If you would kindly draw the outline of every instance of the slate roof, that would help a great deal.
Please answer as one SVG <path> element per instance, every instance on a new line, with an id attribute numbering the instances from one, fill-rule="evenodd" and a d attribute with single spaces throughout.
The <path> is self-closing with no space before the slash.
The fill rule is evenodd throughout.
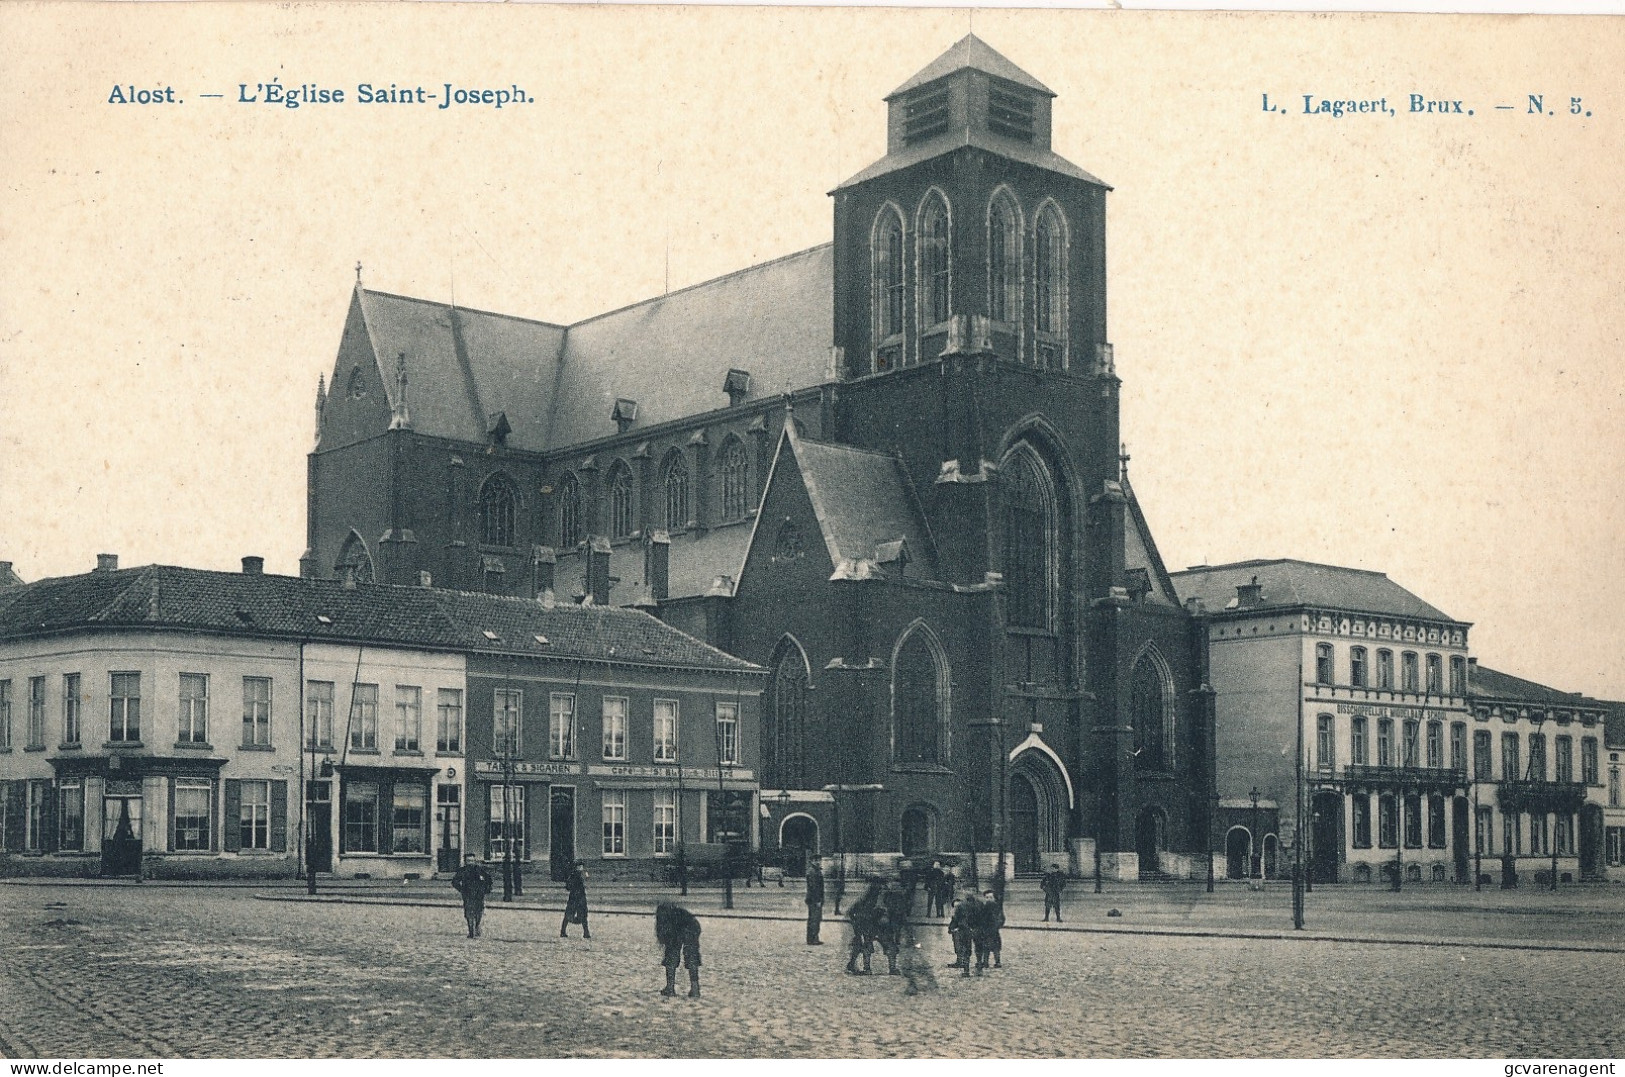
<path id="1" fill-rule="evenodd" d="M 887 96 L 888 100 L 963 69 L 975 69 L 1050 96 L 1056 94 L 972 33 L 965 36 Z"/>
<path id="2" fill-rule="evenodd" d="M 1601 701 L 1586 698 L 1580 693 L 1568 693 L 1522 678 L 1498 671 L 1478 663 L 1469 665 L 1468 684 L 1468 695 L 1475 698 L 1500 700 L 1560 707 L 1603 710 L 1606 706 Z"/>
<path id="3" fill-rule="evenodd" d="M 261 637 L 362 642 L 446 651 L 515 653 L 715 671 L 749 672 L 757 669 L 638 610 L 583 607 L 445 590 L 362 584 L 348 590 L 339 582 L 264 574 L 251 575 L 156 565 L 43 580 L 8 590 L 0 610 L 0 640 L 101 628 L 172 629 Z"/>
<path id="4" fill-rule="evenodd" d="M 549 401 L 547 447 L 555 448 L 615 434 L 610 412 L 616 397 L 637 400 L 639 428 L 728 406 L 723 384 L 730 368 L 744 369 L 752 375 L 748 401 L 822 383 L 827 377 L 833 340 L 833 244 L 826 244 L 577 323 L 568 328 Z"/>
<path id="5" fill-rule="evenodd" d="M 504 413 L 511 428 L 506 444 L 531 451 L 549 450 L 616 434 L 611 412 L 617 398 L 637 400 L 639 428 L 729 406 L 723 383 L 730 368 L 744 369 L 752 376 L 747 400 L 818 384 L 827 378 L 833 335 L 833 246 L 826 244 L 565 326 L 356 287 L 350 317 L 361 318 L 391 407 L 398 403 L 397 363 L 404 354 L 408 381 L 407 402 L 413 429 L 426 434 L 479 443 L 486 441 L 494 416 Z"/>
<path id="6" fill-rule="evenodd" d="M 787 423 L 779 452 L 792 451 L 813 506 L 829 556 L 839 575 L 844 567 L 877 560 L 877 547 L 883 543 L 904 539 L 916 567 L 910 574 L 935 579 L 935 547 L 919 510 L 918 500 L 899 459 L 889 455 L 811 440 L 796 433 L 793 423 Z"/>
<path id="7" fill-rule="evenodd" d="M 953 131 L 907 147 L 887 155 L 839 184 L 833 191 L 839 191 L 878 177 L 902 170 L 967 147 L 979 149 L 1026 164 L 1056 172 L 1110 190 L 1109 184 L 1052 151 L 1015 139 L 1006 138 L 975 128 Z"/>
<path id="8" fill-rule="evenodd" d="M 555 366 L 566 330 L 556 325 L 359 288 L 355 296 L 391 407 L 398 404 L 397 362 L 404 353 L 408 378 L 407 401 L 413 429 L 458 440 L 485 442 L 493 413 L 505 412 L 512 430 L 508 443 L 520 447 L 541 449 L 545 441 L 545 422 Z"/>
<path id="9" fill-rule="evenodd" d="M 1245 561 L 1221 566 L 1198 566 L 1170 575 L 1182 602 L 1198 596 L 1210 614 L 1235 610 L 1238 587 L 1256 578 L 1262 589 L 1262 602 L 1251 609 L 1275 609 L 1305 607 L 1460 623 L 1378 572 L 1314 563 L 1291 559 Z"/>

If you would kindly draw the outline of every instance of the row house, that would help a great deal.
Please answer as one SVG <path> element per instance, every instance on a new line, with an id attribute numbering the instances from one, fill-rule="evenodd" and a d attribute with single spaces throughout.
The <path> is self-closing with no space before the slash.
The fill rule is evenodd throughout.
<path id="1" fill-rule="evenodd" d="M 602 714 L 624 700 L 623 722 L 674 703 L 698 719 L 708 703 L 726 762 L 715 819 L 746 818 L 755 807 L 754 724 L 760 673 L 639 611 L 599 609 L 435 590 L 265 575 L 259 558 L 245 558 L 242 574 L 157 566 L 123 570 L 105 554 L 95 572 L 8 588 L 0 593 L 0 865 L 5 873 L 147 877 L 290 876 L 307 870 L 356 877 L 401 877 L 453 870 L 465 850 L 501 857 L 505 835 L 491 832 L 492 775 L 529 765 L 512 751 L 493 756 L 492 723 L 520 701 L 522 688 L 491 689 L 493 669 L 524 679 L 567 662 L 573 691 L 594 690 Z M 525 862 L 532 844 L 545 854 L 627 856 L 584 818 L 578 844 L 575 818 L 554 817 L 540 841 L 518 827 Z M 616 800 L 651 803 L 643 814 L 656 826 L 659 781 L 623 772 L 577 783 L 608 826 Z M 707 837 L 703 793 L 671 841 Z M 659 842 L 634 826 L 622 840 L 655 856 Z M 754 829 L 718 823 L 709 832 L 748 842 Z M 555 690 L 540 695 L 557 714 L 575 715 Z M 630 767 L 644 759 L 630 746 L 614 766 Z M 692 760 L 703 733 L 683 727 Z M 561 726 L 557 736 L 572 744 L 586 734 Z M 613 729 L 593 730 L 611 744 Z"/>
<path id="2" fill-rule="evenodd" d="M 1287 874 L 1286 855 L 1301 853 L 1313 882 L 1372 881 L 1399 872 L 1404 881 L 1466 879 L 1471 818 L 1467 769 L 1468 624 L 1451 618 L 1379 573 L 1291 560 L 1259 560 L 1221 566 L 1200 566 L 1173 575 L 1180 594 L 1205 623 L 1214 703 L 1218 808 L 1211 842 L 1230 877 Z"/>
<path id="3" fill-rule="evenodd" d="M 1563 883 L 1606 875 L 1604 809 L 1619 806 L 1618 753 L 1610 753 L 1609 787 L 1604 785 L 1603 752 L 1609 707 L 1601 701 L 1558 690 L 1471 662 L 1469 673 L 1474 861 L 1483 883 L 1506 874 L 1549 885 L 1554 875 Z"/>

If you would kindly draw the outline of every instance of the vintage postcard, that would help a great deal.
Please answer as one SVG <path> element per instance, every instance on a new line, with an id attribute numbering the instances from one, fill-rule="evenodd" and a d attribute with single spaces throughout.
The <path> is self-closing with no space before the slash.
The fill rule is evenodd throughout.
<path id="1" fill-rule="evenodd" d="M 410 4 L 14 4 L 0 9 L 0 1050 L 11 1060 L 129 1059 L 129 1075 L 187 1059 L 687 1058 L 1508 1059 L 1507 1074 L 1613 1072 L 1570 1061 L 1621 1056 L 1617 966 L 1625 949 L 1625 573 L 1623 21 L 1582 17 Z"/>

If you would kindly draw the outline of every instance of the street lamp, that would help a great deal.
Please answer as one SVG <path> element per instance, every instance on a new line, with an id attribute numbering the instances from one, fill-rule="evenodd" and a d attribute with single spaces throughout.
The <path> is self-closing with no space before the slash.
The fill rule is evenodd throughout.
<path id="1" fill-rule="evenodd" d="M 775 798 L 779 807 L 779 830 L 776 842 L 781 860 L 779 880 L 779 885 L 782 889 L 784 885 L 784 870 L 787 866 L 783 841 L 783 830 L 791 798 L 788 789 L 782 787 Z M 803 851 L 803 873 L 805 873 L 805 851 Z"/>
<path id="2" fill-rule="evenodd" d="M 1259 806 L 1260 792 L 1255 784 L 1250 792 L 1252 812 L 1252 832 L 1249 845 L 1249 873 L 1255 880 L 1261 878 L 1262 872 L 1262 843 L 1259 834 Z"/>

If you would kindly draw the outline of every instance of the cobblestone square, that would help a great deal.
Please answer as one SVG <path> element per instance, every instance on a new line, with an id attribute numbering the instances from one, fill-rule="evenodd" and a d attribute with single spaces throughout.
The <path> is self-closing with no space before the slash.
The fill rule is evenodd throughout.
<path id="1" fill-rule="evenodd" d="M 1619 893 L 1576 894 L 1572 937 L 1553 939 L 1563 899 L 1484 897 L 1475 908 L 1412 910 L 1390 925 L 1391 943 L 1234 936 L 1282 927 L 1279 894 L 1126 891 L 1071 900 L 1066 931 L 1039 924 L 1036 895 L 1012 891 L 1002 970 L 967 980 L 944 968 L 952 948 L 935 922 L 918 929 L 922 953 L 939 974 L 939 986 L 910 998 L 899 976 L 846 977 L 840 923 L 827 921 L 822 948 L 804 946 L 794 890 L 742 891 L 735 916 L 721 913 L 715 891 L 696 891 L 690 905 L 704 922 L 703 998 L 665 998 L 648 909 L 667 892 L 605 889 L 597 898 L 592 940 L 558 938 L 558 888 L 540 889 L 510 908 L 494 902 L 480 940 L 467 939 L 459 911 L 439 884 L 355 890 L 312 904 L 291 888 L 61 885 L 0 885 L 0 910 L 9 938 L 0 955 L 0 1049 L 13 1056 L 242 1057 L 825 1057 L 1618 1056 L 1621 1052 Z M 1331 922 L 1389 897 L 1367 891 L 1321 896 L 1321 919 Z M 1521 924 L 1529 948 L 1486 948 L 1488 926 Z M 1429 919 L 1445 923 L 1462 943 L 1424 944 Z M 1416 897 L 1416 902 L 1471 904 L 1471 891 Z"/>

